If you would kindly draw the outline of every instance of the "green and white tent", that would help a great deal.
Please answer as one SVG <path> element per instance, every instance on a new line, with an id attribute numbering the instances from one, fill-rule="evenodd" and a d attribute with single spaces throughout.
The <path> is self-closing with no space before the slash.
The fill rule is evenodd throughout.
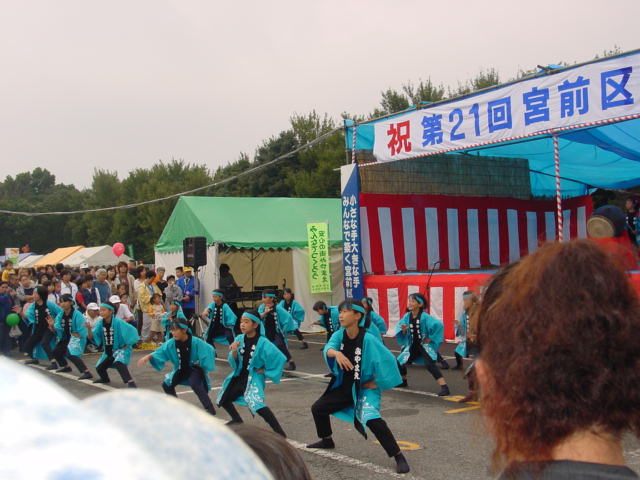
<path id="1" fill-rule="evenodd" d="M 187 196 L 179 199 L 155 247 L 155 266 L 164 266 L 170 275 L 177 266 L 183 265 L 183 240 L 187 237 L 205 237 L 207 241 L 207 266 L 200 269 L 199 276 L 202 285 L 199 309 L 210 302 L 210 291 L 218 286 L 219 276 L 218 268 L 221 263 L 228 264 L 236 281 L 243 291 L 252 291 L 256 286 L 277 285 L 279 289 L 286 285 L 294 291 L 297 299 L 307 311 L 306 323 L 316 319 L 311 307 L 318 299 L 334 305 L 343 299 L 341 253 L 342 240 L 340 199 L 245 197 L 199 197 Z M 309 286 L 307 235 L 307 222 L 327 222 L 329 226 L 329 238 L 331 259 L 332 293 L 311 294 Z"/>

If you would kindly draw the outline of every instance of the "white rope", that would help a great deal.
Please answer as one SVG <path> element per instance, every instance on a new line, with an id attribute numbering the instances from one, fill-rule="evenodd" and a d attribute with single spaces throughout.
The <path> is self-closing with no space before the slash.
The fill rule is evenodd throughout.
<path id="1" fill-rule="evenodd" d="M 265 163 L 256 166 L 232 176 L 207 185 L 167 196 L 150 200 L 124 205 L 92 209 L 69 211 L 39 212 L 28 212 L 4 210 L 0 209 L 0 213 L 12 215 L 33 216 L 56 215 L 66 215 L 110 211 L 133 208 L 145 205 L 159 202 L 186 195 L 217 186 L 230 182 L 238 178 L 255 172 L 293 155 L 312 146 L 337 132 L 342 130 L 342 127 L 332 130 L 291 151 Z"/>

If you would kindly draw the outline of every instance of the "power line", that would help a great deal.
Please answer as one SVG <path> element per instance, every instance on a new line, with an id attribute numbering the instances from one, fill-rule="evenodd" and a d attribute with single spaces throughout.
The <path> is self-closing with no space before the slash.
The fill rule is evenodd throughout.
<path id="1" fill-rule="evenodd" d="M 56 215 L 67 215 L 89 213 L 119 210 L 133 208 L 149 204 L 155 203 L 190 194 L 213 187 L 219 186 L 237 179 L 243 176 L 253 173 L 266 167 L 274 164 L 279 161 L 289 157 L 318 143 L 337 132 L 342 131 L 342 126 L 332 130 L 287 153 L 273 159 L 227 178 L 212 183 L 201 187 L 163 197 L 130 204 L 116 206 L 82 210 L 68 211 L 40 212 L 27 212 L 4 210 L 0 209 L 0 213 L 12 215 L 33 216 Z"/>

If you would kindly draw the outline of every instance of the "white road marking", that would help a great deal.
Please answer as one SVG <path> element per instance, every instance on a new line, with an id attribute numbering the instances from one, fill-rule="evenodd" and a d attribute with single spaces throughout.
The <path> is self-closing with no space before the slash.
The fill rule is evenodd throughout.
<path id="1" fill-rule="evenodd" d="M 415 480 L 420 480 L 420 477 L 416 477 L 412 475 L 403 474 L 399 474 L 392 470 L 372 463 L 356 459 L 330 450 L 320 449 L 312 449 L 306 448 L 306 445 L 291 439 L 287 439 L 288 442 L 297 449 L 309 453 L 313 454 L 360 468 L 363 468 L 376 473 L 382 474 L 396 478 L 401 478 Z"/>

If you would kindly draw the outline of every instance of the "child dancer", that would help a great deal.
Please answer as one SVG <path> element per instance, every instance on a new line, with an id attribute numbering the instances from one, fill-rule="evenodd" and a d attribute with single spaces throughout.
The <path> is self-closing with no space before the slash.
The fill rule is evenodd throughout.
<path id="1" fill-rule="evenodd" d="M 204 336 L 206 342 L 212 346 L 216 342 L 226 345 L 230 345 L 234 341 L 233 328 L 235 325 L 237 318 L 229 306 L 224 301 L 224 293 L 220 290 L 211 291 L 213 300 L 201 314 L 202 317 L 206 317 L 210 321 Z"/>
<path id="2" fill-rule="evenodd" d="M 365 328 L 370 329 L 372 324 L 381 337 L 387 332 L 387 326 L 385 321 L 383 317 L 378 314 L 373 308 L 373 299 L 369 297 L 364 297 L 362 300 L 363 307 L 365 308 Z M 375 329 L 371 333 L 376 333 Z"/>
<path id="3" fill-rule="evenodd" d="M 408 295 L 408 313 L 403 316 L 396 329 L 396 339 L 402 347 L 401 351 L 397 358 L 402 378 L 402 387 L 408 387 L 406 362 L 424 363 L 426 369 L 430 372 L 441 387 L 438 396 L 445 396 L 451 394 L 446 381 L 436 363 L 438 348 L 443 341 L 443 323 L 424 312 L 427 303 L 425 297 L 418 293 Z"/>
<path id="4" fill-rule="evenodd" d="M 333 414 L 340 419 L 353 422 L 357 431 L 367 438 L 366 427 L 371 430 L 388 455 L 396 460 L 396 469 L 398 473 L 408 473 L 409 466 L 386 422 L 380 416 L 381 391 L 398 386 L 401 380 L 393 354 L 373 335 L 364 328 L 365 310 L 360 301 L 348 299 L 339 305 L 339 316 L 340 324 L 343 328 L 334 333 L 324 349 L 325 360 L 334 375 L 325 393 L 311 407 L 318 436 L 321 440 L 306 446 L 307 448 L 335 449 L 329 415 Z"/>
<path id="5" fill-rule="evenodd" d="M 262 294 L 262 303 L 257 311 L 262 319 L 261 334 L 275 344 L 286 357 L 288 364 L 287 370 L 295 370 L 296 366 L 288 349 L 287 342 L 286 332 L 295 330 L 295 326 L 291 315 L 281 306 L 276 303 L 276 292 L 273 290 L 264 290 Z"/>
<path id="6" fill-rule="evenodd" d="M 140 367 L 149 362 L 153 368 L 159 371 L 163 369 L 166 362 L 172 362 L 173 370 L 165 376 L 162 387 L 166 394 L 177 397 L 176 386 L 181 385 L 190 386 L 199 399 L 205 410 L 212 415 L 217 414 L 208 393 L 211 389 L 209 372 L 215 371 L 214 348 L 198 337 L 194 337 L 186 322 L 175 320 L 170 323 L 170 330 L 173 338 L 166 342 L 154 352 L 143 357 L 137 362 Z"/>
<path id="7" fill-rule="evenodd" d="M 326 329 L 327 343 L 334 333 L 340 328 L 338 307 L 332 306 L 327 306 L 325 302 L 319 301 L 314 304 L 313 308 L 320 316 L 317 321 L 316 321 L 311 324 L 321 326 Z"/>
<path id="8" fill-rule="evenodd" d="M 172 300 L 169 306 L 169 311 L 165 314 L 161 320 L 161 324 L 165 330 L 165 341 L 169 341 L 172 337 L 170 326 L 172 321 L 178 321 L 188 325 L 189 323 L 187 319 L 182 310 L 181 304 L 181 300 Z"/>
<path id="9" fill-rule="evenodd" d="M 283 298 L 278 305 L 279 306 L 284 308 L 291 316 L 296 325 L 296 329 L 292 332 L 302 344 L 300 348 L 303 349 L 308 349 L 308 345 L 299 329 L 304 320 L 305 312 L 304 308 L 295 300 L 295 296 L 290 288 L 285 288 L 283 292 Z"/>
<path id="10" fill-rule="evenodd" d="M 60 305 L 62 309 L 55 318 L 54 327 L 57 333 L 58 342 L 52 354 L 60 367 L 56 372 L 71 372 L 72 370 L 67 361 L 67 357 L 76 367 L 80 373 L 79 380 L 91 379 L 93 377 L 84 363 L 81 357 L 85 349 L 87 338 L 87 327 L 88 323 L 82 313 L 78 310 L 74 308 L 74 302 L 73 297 L 69 294 L 65 294 L 61 296 Z"/>
<path id="11" fill-rule="evenodd" d="M 468 343 L 467 342 L 468 338 L 469 320 L 472 309 L 476 306 L 478 300 L 472 291 L 465 291 L 463 294 L 463 311 L 459 319 L 455 321 L 456 335 L 460 340 L 455 350 L 456 365 L 452 370 L 461 370 L 463 365 L 463 358 L 468 357 L 469 353 Z"/>
<path id="12" fill-rule="evenodd" d="M 285 356 L 277 347 L 261 334 L 262 320 L 255 309 L 251 309 L 244 312 L 240 320 L 240 328 L 243 333 L 237 336 L 231 345 L 228 358 L 232 371 L 224 381 L 216 403 L 229 413 L 231 420 L 228 424 L 241 423 L 242 419 L 232 403 L 248 406 L 252 414 L 258 413 L 277 434 L 287 437 L 272 411 L 265 404 L 265 377 L 269 378 L 273 383 L 279 383 L 286 360 Z"/>
<path id="13" fill-rule="evenodd" d="M 125 384 L 130 388 L 136 388 L 136 384 L 132 378 L 127 367 L 130 361 L 132 348 L 139 338 L 136 328 L 115 316 L 115 307 L 110 303 L 101 303 L 100 308 L 100 318 L 93 330 L 89 332 L 89 337 L 98 346 L 104 345 L 104 352 L 96 365 L 96 369 L 99 376 L 93 383 L 111 383 L 107 372 L 107 368 L 116 368 Z"/>
<path id="14" fill-rule="evenodd" d="M 23 346 L 24 352 L 32 358 L 24 363 L 27 364 L 38 364 L 40 360 L 52 360 L 51 365 L 46 369 L 53 370 L 58 368 L 53 356 L 53 349 L 55 346 L 55 334 L 53 326 L 54 318 L 60 313 L 61 309 L 54 303 L 47 301 L 48 292 L 46 287 L 40 286 L 34 292 L 34 302 L 26 309 L 26 321 L 31 328 L 31 334 Z"/>

